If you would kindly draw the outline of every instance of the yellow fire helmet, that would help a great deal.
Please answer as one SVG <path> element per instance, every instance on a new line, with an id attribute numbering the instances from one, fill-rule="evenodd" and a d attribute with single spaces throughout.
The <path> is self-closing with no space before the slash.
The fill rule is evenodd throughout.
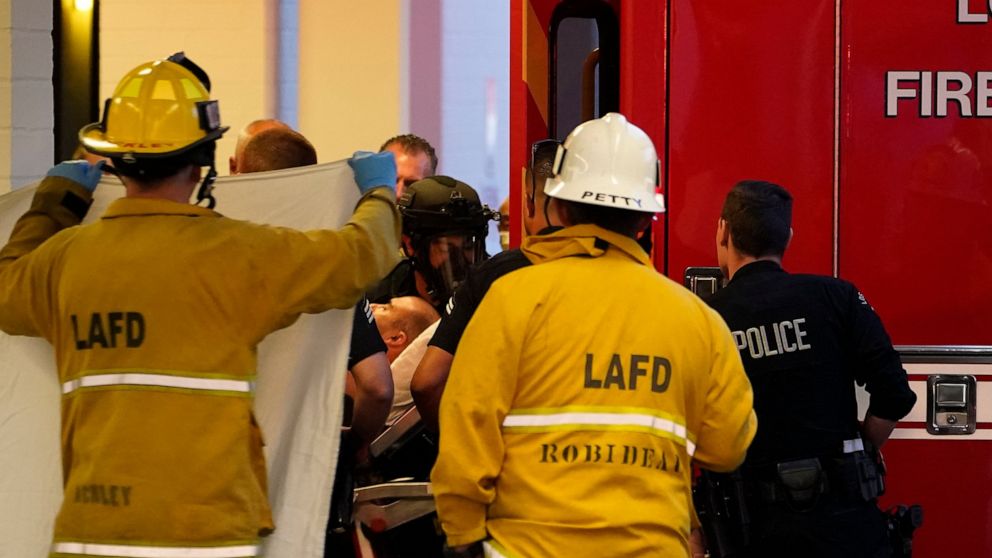
<path id="1" fill-rule="evenodd" d="M 216 173 L 214 167 L 214 142 L 230 128 L 220 125 L 219 104 L 209 97 L 210 82 L 206 73 L 181 52 L 164 59 L 144 63 L 127 73 L 116 87 L 112 97 L 105 102 L 102 121 L 84 126 L 79 133 L 80 142 L 88 151 L 112 158 L 117 166 L 151 169 L 167 161 L 180 159 L 196 165 L 211 167 L 197 198 L 211 201 L 210 190 Z"/>

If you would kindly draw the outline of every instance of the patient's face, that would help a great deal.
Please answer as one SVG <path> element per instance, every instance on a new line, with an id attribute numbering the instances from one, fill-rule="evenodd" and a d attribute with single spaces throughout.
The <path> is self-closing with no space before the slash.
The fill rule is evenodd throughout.
<path id="1" fill-rule="evenodd" d="M 394 305 L 391 300 L 391 303 L 381 304 L 374 303 L 370 304 L 378 328 L 385 340 L 387 334 L 397 329 L 397 322 L 399 318 L 400 311 Z"/>
<path id="2" fill-rule="evenodd" d="M 415 296 L 406 296 L 391 299 L 389 303 L 371 305 L 380 333 L 387 348 L 387 356 L 391 362 L 415 339 L 424 331 L 429 324 L 438 319 L 437 313 L 427 301 Z"/>

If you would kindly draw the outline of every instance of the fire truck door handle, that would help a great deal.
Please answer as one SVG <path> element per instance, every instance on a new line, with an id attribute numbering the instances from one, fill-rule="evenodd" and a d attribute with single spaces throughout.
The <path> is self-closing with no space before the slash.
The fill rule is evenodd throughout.
<path id="1" fill-rule="evenodd" d="M 927 400 L 927 429 L 930 434 L 939 435 L 967 435 L 975 432 L 977 412 L 976 407 L 976 381 L 973 375 L 931 375 L 928 379 Z"/>
<path id="2" fill-rule="evenodd" d="M 704 299 L 713 294 L 726 285 L 726 282 L 719 267 L 687 267 L 684 274 L 683 281 L 684 286 L 698 296 Z"/>

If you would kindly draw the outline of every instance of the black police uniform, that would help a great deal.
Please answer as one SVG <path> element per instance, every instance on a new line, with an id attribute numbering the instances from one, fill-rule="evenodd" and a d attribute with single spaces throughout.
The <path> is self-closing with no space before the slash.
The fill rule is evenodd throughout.
<path id="1" fill-rule="evenodd" d="M 754 405 L 759 427 L 742 469 L 748 510 L 751 515 L 751 543 L 745 556 L 842 556 L 846 558 L 889 556 L 884 519 L 871 493 L 862 495 L 855 469 L 870 459 L 857 449 L 861 445 L 854 383 L 865 385 L 870 395 L 869 414 L 895 422 L 907 415 L 917 399 L 882 323 L 860 292 L 851 283 L 828 277 L 789 274 L 773 261 L 757 261 L 741 267 L 727 286 L 706 301 L 722 315 L 732 331 L 754 391 Z M 781 471 L 796 470 L 792 465 L 810 457 L 823 468 L 815 486 L 807 492 L 795 492 L 784 485 Z"/>

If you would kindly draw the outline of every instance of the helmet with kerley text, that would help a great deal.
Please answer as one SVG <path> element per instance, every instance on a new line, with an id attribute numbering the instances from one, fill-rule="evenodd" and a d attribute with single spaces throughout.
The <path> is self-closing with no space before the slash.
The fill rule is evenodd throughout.
<path id="1" fill-rule="evenodd" d="M 180 52 L 167 58 L 144 63 L 129 71 L 117 85 L 111 98 L 106 100 L 102 120 L 83 127 L 79 133 L 79 140 L 87 151 L 111 158 L 115 168 L 123 175 L 151 178 L 163 175 L 184 165 L 208 166 L 210 170 L 197 199 L 209 199 L 209 189 L 215 176 L 214 159 L 216 141 L 230 128 L 221 126 L 218 101 L 210 99 L 210 80 L 205 71 Z"/>
<path id="2" fill-rule="evenodd" d="M 572 131 L 558 150 L 553 167 L 553 176 L 546 181 L 544 191 L 549 197 L 581 203 L 642 212 L 658 213 L 665 211 L 664 198 L 658 191 L 659 181 L 659 161 L 653 143 L 646 133 L 629 122 L 620 113 L 609 113 L 603 117 L 582 123 Z"/>

